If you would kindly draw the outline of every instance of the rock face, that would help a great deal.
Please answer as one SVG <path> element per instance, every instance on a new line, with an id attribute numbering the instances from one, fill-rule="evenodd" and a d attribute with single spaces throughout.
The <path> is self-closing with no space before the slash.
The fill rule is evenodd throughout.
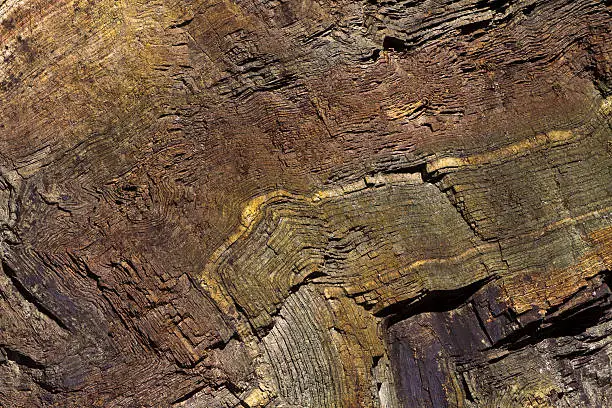
<path id="1" fill-rule="evenodd" d="M 604 0 L 183 1 L 0 0 L 0 407 L 515 407 L 612 407 L 612 7 Z"/>

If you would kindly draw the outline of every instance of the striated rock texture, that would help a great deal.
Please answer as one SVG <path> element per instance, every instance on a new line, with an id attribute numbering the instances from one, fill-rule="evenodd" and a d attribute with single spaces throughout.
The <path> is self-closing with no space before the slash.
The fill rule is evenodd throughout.
<path id="1" fill-rule="evenodd" d="M 0 407 L 383 407 L 612 407 L 612 4 L 606 0 L 269 0 L 97 0 L 0 0 Z"/>

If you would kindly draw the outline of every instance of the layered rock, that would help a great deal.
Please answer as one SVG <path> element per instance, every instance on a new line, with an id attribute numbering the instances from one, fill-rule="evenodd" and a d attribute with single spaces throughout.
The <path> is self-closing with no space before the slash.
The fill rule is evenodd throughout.
<path id="1" fill-rule="evenodd" d="M 0 406 L 363 407 L 441 407 L 612 406 L 610 380 L 610 275 L 612 257 L 610 5 L 602 0 L 245 2 L 91 1 L 8 0 L 0 3 Z"/>

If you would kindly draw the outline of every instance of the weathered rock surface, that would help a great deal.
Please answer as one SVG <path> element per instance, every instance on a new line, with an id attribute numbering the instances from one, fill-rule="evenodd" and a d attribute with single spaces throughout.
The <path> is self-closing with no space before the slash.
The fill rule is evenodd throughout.
<path id="1" fill-rule="evenodd" d="M 384 407 L 612 407 L 612 7 L 607 0 L 235 1 L 0 0 L 0 407 Z"/>

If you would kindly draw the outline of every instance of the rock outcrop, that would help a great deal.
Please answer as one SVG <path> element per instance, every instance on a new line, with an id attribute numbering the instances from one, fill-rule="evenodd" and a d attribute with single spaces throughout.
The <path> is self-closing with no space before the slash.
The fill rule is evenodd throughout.
<path id="1" fill-rule="evenodd" d="M 612 7 L 606 0 L 242 1 L 0 0 L 0 407 L 383 407 L 612 407 Z"/>

